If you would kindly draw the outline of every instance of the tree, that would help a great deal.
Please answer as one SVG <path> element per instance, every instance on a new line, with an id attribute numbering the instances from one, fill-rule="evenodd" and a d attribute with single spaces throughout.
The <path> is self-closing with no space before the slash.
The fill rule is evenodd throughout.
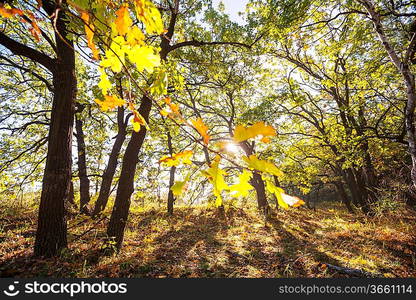
<path id="1" fill-rule="evenodd" d="M 411 67 L 412 61 L 416 48 L 416 36 L 415 32 L 410 32 L 410 37 L 406 44 L 406 46 L 399 50 L 395 48 L 392 42 L 387 35 L 385 25 L 383 25 L 382 18 L 387 17 L 390 19 L 394 19 L 400 23 L 399 17 L 408 17 L 414 15 L 412 11 L 414 7 L 413 4 L 396 4 L 393 2 L 383 7 L 387 12 L 384 17 L 381 12 L 377 10 L 376 5 L 370 0 L 365 0 L 361 1 L 358 1 L 366 10 L 370 19 L 374 26 L 374 29 L 378 37 L 386 51 L 391 61 L 401 75 L 406 88 L 407 100 L 405 114 L 405 118 L 407 141 L 409 149 L 409 153 L 412 159 L 412 165 L 411 176 L 414 190 L 416 187 L 416 129 L 414 123 L 414 116 L 416 104 L 416 97 L 415 76 Z M 402 58 L 399 57 L 399 53 L 401 53 Z M 410 9 L 410 14 L 406 13 Z"/>
<path id="2" fill-rule="evenodd" d="M 65 12 L 58 13 L 50 23 L 55 25 L 55 44 L 38 26 L 30 13 L 13 7 L 9 4 L 7 8 L 5 1 L 0 3 L 3 17 L 13 17 L 17 15 L 31 24 L 31 31 L 37 40 L 41 34 L 56 54 L 55 59 L 31 47 L 13 39 L 12 30 L 0 32 L 0 44 L 16 55 L 24 56 L 34 61 L 52 73 L 53 79 L 53 100 L 48 140 L 48 147 L 39 213 L 38 226 L 34 251 L 37 256 L 52 256 L 57 254 L 59 250 L 67 246 L 64 201 L 68 198 L 70 187 L 72 162 L 71 151 L 71 144 L 74 104 L 76 93 L 75 62 L 75 55 L 72 40 L 67 37 L 68 31 L 68 24 L 65 18 Z M 56 11 L 56 2 L 44 0 L 41 4 L 45 13 L 50 16 Z"/>

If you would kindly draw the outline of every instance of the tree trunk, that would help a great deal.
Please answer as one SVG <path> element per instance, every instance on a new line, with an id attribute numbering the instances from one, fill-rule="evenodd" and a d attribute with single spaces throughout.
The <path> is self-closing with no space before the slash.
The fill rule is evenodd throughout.
<path id="1" fill-rule="evenodd" d="M 354 211 L 351 205 L 351 201 L 346 192 L 344 186 L 342 182 L 336 181 L 338 182 L 334 182 L 335 187 L 336 186 L 340 200 L 343 202 L 350 213 L 354 213 Z"/>
<path id="2" fill-rule="evenodd" d="M 74 199 L 75 198 L 74 195 L 74 187 L 73 182 L 71 179 L 70 185 L 70 189 L 67 204 L 68 202 L 68 205 L 73 207 L 76 208 L 77 206 Z"/>
<path id="3" fill-rule="evenodd" d="M 405 114 L 405 124 L 409 151 L 412 161 L 411 177 L 413 185 L 413 189 L 416 189 L 416 131 L 414 123 L 414 117 L 416 102 L 416 97 L 415 78 L 410 68 L 409 63 L 411 58 L 408 54 L 408 49 L 403 61 L 400 58 L 390 43 L 384 29 L 380 13 L 376 9 L 372 1 L 368 0 L 364 0 L 360 3 L 364 5 L 374 25 L 374 28 L 388 55 L 390 59 L 402 76 L 406 87 L 407 100 Z"/>
<path id="4" fill-rule="evenodd" d="M 173 215 L 173 213 L 175 198 L 173 193 L 171 189 L 174 184 L 175 180 L 175 174 L 176 168 L 177 167 L 173 166 L 170 169 L 169 188 L 167 203 L 167 210 L 169 215 Z M 165 129 L 167 130 L 167 138 L 169 153 L 172 156 L 174 152 L 173 149 L 172 141 L 172 137 L 169 131 L 169 129 Z"/>
<path id="5" fill-rule="evenodd" d="M 362 200 L 360 192 L 355 178 L 354 173 L 351 168 L 344 170 L 343 173 L 343 177 L 351 193 L 353 203 L 358 206 L 362 205 Z"/>
<path id="6" fill-rule="evenodd" d="M 169 188 L 167 206 L 168 213 L 169 215 L 173 215 L 174 206 L 175 198 L 171 189 L 171 188 L 174 184 L 175 179 L 175 175 L 176 167 L 174 166 L 173 165 L 170 169 Z"/>
<path id="7" fill-rule="evenodd" d="M 65 37 L 67 35 L 63 12 L 59 12 L 56 22 L 56 28 L 59 33 L 55 34 L 57 58 L 55 62 L 55 70 L 53 73 L 53 81 L 54 91 L 50 125 L 48 137 L 48 146 L 46 163 L 43 180 L 41 198 L 39 210 L 38 223 L 34 248 L 34 254 L 37 256 L 44 256 L 48 257 L 57 255 L 61 249 L 67 247 L 67 226 L 65 214 L 65 203 L 68 199 L 70 188 L 72 168 L 72 158 L 71 154 L 73 127 L 74 105 L 76 94 L 75 59 L 75 55 L 72 41 L 66 39 L 63 41 L 61 37 Z"/>
<path id="8" fill-rule="evenodd" d="M 407 92 L 407 99 L 405 115 L 405 121 L 407 137 L 409 152 L 412 160 L 412 164 L 411 177 L 413 185 L 413 189 L 416 189 L 416 135 L 414 121 L 414 116 L 416 101 L 416 97 L 415 82 L 414 77 L 411 73 L 408 66 L 407 66 L 404 77 L 405 77 Z"/>
<path id="9" fill-rule="evenodd" d="M 118 119 L 118 132 L 110 154 L 107 164 L 107 166 L 103 174 L 102 179 L 99 195 L 96 201 L 95 206 L 93 212 L 93 216 L 96 216 L 100 213 L 106 208 L 110 194 L 112 182 L 117 168 L 118 161 L 118 157 L 127 134 L 126 130 L 127 122 L 124 121 L 124 107 L 118 107 L 117 115 Z"/>
<path id="10" fill-rule="evenodd" d="M 251 184 L 254 188 L 256 190 L 257 200 L 258 207 L 260 211 L 266 214 L 268 214 L 269 208 L 267 197 L 265 189 L 265 185 L 263 180 L 261 176 L 257 171 L 252 172 L 253 176 L 251 180 L 250 179 Z M 254 143 L 251 145 L 246 141 L 242 142 L 239 143 L 239 144 L 248 157 L 254 153 Z"/>
<path id="11" fill-rule="evenodd" d="M 126 225 L 130 204 L 130 198 L 134 188 L 134 178 L 136 167 L 138 160 L 138 156 L 145 138 L 147 130 L 145 126 L 141 126 L 139 132 L 133 132 L 130 140 L 127 146 L 123 159 L 121 171 L 114 205 L 107 231 L 108 238 L 113 238 L 116 243 L 117 250 L 121 248 L 122 243 L 124 236 L 124 230 Z M 148 122 L 150 112 L 152 104 L 152 100 L 145 96 L 144 96 L 138 111 L 144 119 Z"/>
<path id="12" fill-rule="evenodd" d="M 258 208 L 263 212 L 267 212 L 267 211 L 269 207 L 267 200 L 267 196 L 266 195 L 264 182 L 260 174 L 255 171 L 253 171 L 253 178 L 251 179 L 251 183 L 255 189 L 256 191 Z"/>
<path id="13" fill-rule="evenodd" d="M 356 178 L 356 185 L 358 189 L 358 191 L 360 195 L 360 207 L 362 211 L 366 214 L 372 215 L 369 198 L 370 200 L 369 192 L 367 188 L 365 180 L 362 169 L 358 169 L 360 170 L 353 170 L 355 178 Z"/>
<path id="14" fill-rule="evenodd" d="M 76 137 L 77 141 L 78 159 L 78 174 L 80 182 L 80 213 L 89 214 L 88 205 L 90 201 L 90 181 L 87 174 L 86 149 L 83 128 L 83 122 L 80 115 L 76 114 L 75 117 Z M 84 108 L 84 106 L 80 104 L 77 104 L 77 113 L 81 113 Z"/>
<path id="15" fill-rule="evenodd" d="M 121 248 L 130 205 L 130 198 L 134 188 L 134 177 L 139 154 L 147 132 L 145 126 L 142 126 L 138 132 L 133 132 L 130 140 L 127 146 L 124 156 L 114 205 L 107 231 L 108 238 L 114 238 L 117 249 Z M 171 49 L 170 42 L 172 39 L 179 10 L 179 1 L 175 1 L 175 5 L 171 10 L 171 16 L 168 28 L 166 33 L 163 37 L 160 45 L 161 49 L 160 54 L 161 61 L 166 61 L 168 53 Z M 148 120 L 152 104 L 152 100 L 145 95 L 144 95 L 138 112 L 147 122 Z"/>
<path id="16" fill-rule="evenodd" d="M 278 177 L 275 175 L 273 175 L 274 182 L 275 186 L 280 187 L 280 183 Z M 274 193 L 273 195 L 275 202 L 275 209 L 278 210 L 279 208 L 278 199 Z"/>

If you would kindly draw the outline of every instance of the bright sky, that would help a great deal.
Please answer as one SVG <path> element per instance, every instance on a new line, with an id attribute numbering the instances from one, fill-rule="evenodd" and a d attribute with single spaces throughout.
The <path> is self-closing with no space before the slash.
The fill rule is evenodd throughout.
<path id="1" fill-rule="evenodd" d="M 248 1 L 249 0 L 213 0 L 213 6 L 218 8 L 218 4 L 222 1 L 225 7 L 225 12 L 230 15 L 231 20 L 239 23 L 243 23 L 243 19 L 238 15 L 238 12 L 243 12 L 245 11 L 245 7 Z"/>

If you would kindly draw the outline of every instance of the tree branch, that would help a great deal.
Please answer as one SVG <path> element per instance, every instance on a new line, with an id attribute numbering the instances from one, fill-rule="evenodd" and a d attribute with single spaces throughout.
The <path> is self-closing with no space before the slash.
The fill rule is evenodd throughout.
<path id="1" fill-rule="evenodd" d="M 18 42 L 10 38 L 2 32 L 0 32 L 0 45 L 2 45 L 11 51 L 14 55 L 20 55 L 28 58 L 40 64 L 50 71 L 54 73 L 54 60 L 45 54 L 25 45 Z"/>
<path id="2" fill-rule="evenodd" d="M 181 42 L 171 46 L 169 50 L 169 52 L 170 52 L 176 49 L 187 46 L 199 47 L 209 45 L 230 45 L 244 47 L 248 49 L 251 49 L 252 45 L 250 45 L 238 42 L 208 42 L 193 40 L 189 41 L 187 41 Z"/>

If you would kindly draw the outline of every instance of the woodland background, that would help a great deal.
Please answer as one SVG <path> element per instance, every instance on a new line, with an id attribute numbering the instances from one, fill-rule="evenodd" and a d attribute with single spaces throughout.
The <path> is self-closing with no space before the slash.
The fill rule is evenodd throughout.
<path id="1" fill-rule="evenodd" d="M 412 1 L 333 0 L 250 0 L 240 5 L 242 12 L 239 17 L 222 2 L 192 0 L 134 1 L 106 0 L 0 0 L 0 276 L 123 277 L 412 277 L 416 276 L 416 131 L 414 123 L 415 104 L 416 3 Z"/>

